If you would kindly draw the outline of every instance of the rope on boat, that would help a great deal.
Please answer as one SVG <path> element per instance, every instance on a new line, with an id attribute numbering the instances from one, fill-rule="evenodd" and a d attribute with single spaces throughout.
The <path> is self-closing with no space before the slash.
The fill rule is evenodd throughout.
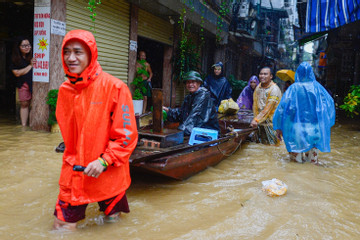
<path id="1" fill-rule="evenodd" d="M 222 153 L 224 156 L 228 157 L 234 154 L 238 149 L 241 145 L 242 143 L 242 139 L 240 139 L 240 141 L 238 145 L 237 146 L 234 151 L 233 151 L 229 154 L 228 154 L 220 149 L 219 146 L 218 144 L 217 147 L 217 148 L 221 154 Z M 236 136 L 234 137 L 236 138 L 238 137 L 238 133 L 236 132 L 235 131 Z"/>

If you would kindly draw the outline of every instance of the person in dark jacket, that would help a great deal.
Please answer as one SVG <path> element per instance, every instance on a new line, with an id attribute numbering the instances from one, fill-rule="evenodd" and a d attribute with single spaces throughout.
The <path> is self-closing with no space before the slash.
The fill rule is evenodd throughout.
<path id="1" fill-rule="evenodd" d="M 219 105 L 220 105 L 222 100 L 229 99 L 231 98 L 232 90 L 230 83 L 227 80 L 223 74 L 224 72 L 224 68 L 222 62 L 216 62 L 212 67 L 213 70 L 213 74 L 211 74 L 205 79 L 204 83 L 204 87 L 208 89 L 209 90 L 211 94 L 211 98 L 212 98 L 215 104 L 216 109 L 218 109 Z"/>
<path id="2" fill-rule="evenodd" d="M 34 65 L 36 61 L 33 57 L 32 50 L 32 46 L 27 38 L 22 37 L 18 37 L 18 39 L 16 40 L 12 54 L 12 61 L 10 67 L 13 74 L 16 78 L 19 98 L 20 104 L 20 117 L 22 126 L 26 126 L 28 121 L 30 104 L 32 96 L 32 70 Z"/>
<path id="3" fill-rule="evenodd" d="M 220 131 L 217 115 L 214 103 L 210 96 L 210 92 L 205 88 L 200 85 L 204 82 L 201 78 L 199 73 L 195 71 L 191 71 L 184 75 L 183 81 L 186 83 L 186 88 L 190 94 L 186 96 L 182 105 L 180 108 L 172 108 L 162 107 L 167 113 L 167 117 L 169 121 L 174 122 L 179 122 L 180 124 L 178 129 L 183 130 L 185 135 L 190 135 L 194 127 L 198 127 L 203 128 L 212 129 Z"/>

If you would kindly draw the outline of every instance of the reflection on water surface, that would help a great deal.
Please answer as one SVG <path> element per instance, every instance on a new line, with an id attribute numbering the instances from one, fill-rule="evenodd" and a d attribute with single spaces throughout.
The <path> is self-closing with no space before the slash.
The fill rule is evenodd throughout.
<path id="1" fill-rule="evenodd" d="M 0 151 L 2 170 L 0 177 L 0 239 L 79 239 L 170 239 L 360 239 L 360 207 L 359 203 L 360 181 L 360 158 L 358 154 L 360 134 L 358 126 L 349 124 L 343 125 L 337 124 L 332 130 L 332 153 L 320 153 L 320 160 L 324 166 L 315 166 L 309 163 L 304 164 L 290 163 L 284 146 L 271 147 L 253 143 L 247 143 L 235 154 L 217 165 L 185 181 L 180 182 L 133 173 L 133 182 L 127 193 L 131 212 L 122 216 L 120 222 L 112 224 L 104 224 L 95 204 L 91 204 L 87 210 L 87 217 L 79 226 L 79 230 L 74 233 L 57 232 L 51 231 L 54 207 L 58 192 L 58 180 L 61 164 L 61 155 L 53 150 L 62 140 L 60 133 L 35 132 L 17 125 L 10 121 L 0 118 Z M 261 191 L 261 181 L 279 178 L 288 185 L 288 192 L 284 197 L 271 198 Z"/>

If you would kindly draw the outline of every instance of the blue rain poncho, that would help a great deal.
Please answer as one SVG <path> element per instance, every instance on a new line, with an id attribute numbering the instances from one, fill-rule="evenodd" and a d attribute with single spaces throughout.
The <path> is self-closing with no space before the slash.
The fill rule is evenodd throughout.
<path id="1" fill-rule="evenodd" d="M 302 62 L 298 68 L 295 75 L 295 83 L 290 86 L 284 94 L 277 108 L 273 117 L 273 126 L 274 130 L 281 130 L 286 147 L 288 151 L 297 153 L 306 152 L 315 147 L 324 152 L 330 152 L 330 129 L 335 123 L 335 111 L 334 102 L 332 98 L 323 86 L 316 81 L 312 68 L 307 62 Z"/>

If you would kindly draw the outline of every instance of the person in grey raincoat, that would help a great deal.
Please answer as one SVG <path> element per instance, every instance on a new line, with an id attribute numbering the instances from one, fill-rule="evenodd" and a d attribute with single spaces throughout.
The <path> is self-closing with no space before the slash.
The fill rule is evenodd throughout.
<path id="1" fill-rule="evenodd" d="M 184 135 L 190 135 L 193 128 L 196 127 L 211 129 L 220 131 L 219 124 L 215 107 L 213 100 L 211 99 L 210 92 L 205 88 L 200 85 L 204 82 L 201 78 L 199 73 L 195 71 L 191 71 L 186 73 L 183 80 L 186 84 L 186 89 L 191 93 L 186 96 L 182 105 L 180 108 L 172 108 L 162 107 L 167 113 L 167 117 L 169 121 L 174 122 L 179 122 L 180 124 L 178 129 L 184 131 Z"/>

